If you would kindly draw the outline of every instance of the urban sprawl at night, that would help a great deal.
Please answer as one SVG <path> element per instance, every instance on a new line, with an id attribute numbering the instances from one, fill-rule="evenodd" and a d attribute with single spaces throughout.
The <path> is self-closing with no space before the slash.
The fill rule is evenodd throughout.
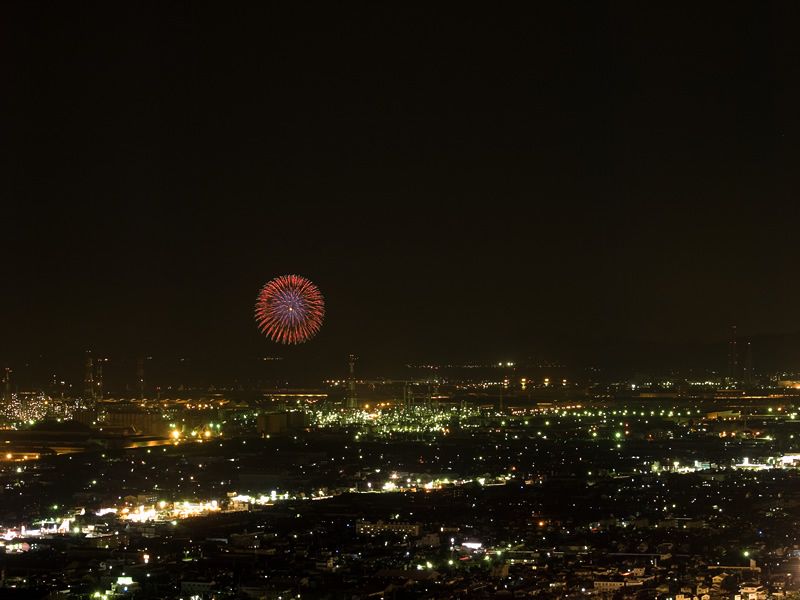
<path id="1" fill-rule="evenodd" d="M 152 389 L 142 384 L 135 394 L 117 395 L 103 389 L 102 362 L 87 355 L 82 394 L 18 387 L 7 369 L 3 391 L 1 539 L 4 588 L 45 591 L 55 598 L 355 598 L 568 597 L 759 600 L 789 596 L 800 588 L 800 543 L 795 537 L 800 518 L 800 383 L 789 373 L 707 377 L 705 381 L 639 376 L 607 383 L 596 370 L 577 376 L 563 365 L 407 365 L 408 379 L 359 380 L 355 356 L 343 363 L 342 379 L 323 381 L 316 388 Z"/>

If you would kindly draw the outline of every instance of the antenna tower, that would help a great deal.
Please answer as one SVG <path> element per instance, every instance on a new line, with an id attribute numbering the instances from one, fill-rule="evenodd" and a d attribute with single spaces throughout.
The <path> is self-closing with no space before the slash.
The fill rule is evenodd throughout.
<path id="1" fill-rule="evenodd" d="M 730 342 L 729 355 L 729 379 L 730 383 L 739 383 L 739 362 L 737 342 L 737 328 L 734 324 L 732 327 L 732 338 Z"/>
<path id="2" fill-rule="evenodd" d="M 744 371 L 744 380 L 747 385 L 751 385 L 754 383 L 753 362 L 753 355 L 752 348 L 750 342 L 748 342 L 746 348 L 745 362 Z"/>
<path id="3" fill-rule="evenodd" d="M 347 402 L 346 407 L 350 410 L 355 410 L 357 407 L 356 395 L 354 370 L 356 358 L 354 355 L 350 355 L 349 360 L 349 373 L 347 385 Z"/>
<path id="4" fill-rule="evenodd" d="M 95 396 L 99 403 L 102 403 L 104 395 L 103 368 L 103 363 L 109 359 L 98 359 L 95 372 Z"/>
<path id="5" fill-rule="evenodd" d="M 91 354 L 91 351 L 87 351 L 86 354 L 85 373 L 84 382 L 84 400 L 94 403 L 95 395 L 93 369 L 93 362 Z"/>

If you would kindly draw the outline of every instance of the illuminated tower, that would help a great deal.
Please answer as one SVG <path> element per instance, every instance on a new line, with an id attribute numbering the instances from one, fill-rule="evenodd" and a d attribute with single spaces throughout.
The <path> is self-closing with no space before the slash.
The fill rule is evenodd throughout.
<path id="1" fill-rule="evenodd" d="M 346 408 L 354 410 L 357 408 L 356 391 L 355 387 L 356 383 L 354 373 L 354 369 L 356 358 L 354 355 L 350 355 L 349 360 L 349 373 L 347 385 L 347 401 Z"/>
<path id="2" fill-rule="evenodd" d="M 409 382 L 405 381 L 403 384 L 403 408 L 405 412 L 411 410 L 413 401 L 413 396 Z"/>
<path id="3" fill-rule="evenodd" d="M 97 362 L 95 377 L 95 397 L 101 404 L 103 399 L 104 394 L 103 385 L 103 362 L 107 362 L 107 359 L 98 359 Z"/>
<path id="4" fill-rule="evenodd" d="M 430 394 L 431 398 L 430 402 L 432 411 L 434 409 L 438 409 L 438 401 L 440 394 L 440 380 L 439 375 L 438 366 L 433 366 L 432 389 Z"/>
<path id="5" fill-rule="evenodd" d="M 93 371 L 93 363 L 91 355 L 91 351 L 87 351 L 86 356 L 85 370 L 84 387 L 84 400 L 93 402 L 95 393 Z"/>

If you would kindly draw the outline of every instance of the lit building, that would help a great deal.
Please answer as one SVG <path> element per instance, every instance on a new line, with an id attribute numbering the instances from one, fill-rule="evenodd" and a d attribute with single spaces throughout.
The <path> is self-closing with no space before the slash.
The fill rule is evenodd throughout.
<path id="1" fill-rule="evenodd" d="M 375 535 L 381 533 L 388 532 L 404 534 L 414 536 L 419 536 L 420 530 L 420 523 L 410 523 L 391 521 L 393 522 L 385 522 L 380 520 L 375 523 L 365 521 L 361 521 L 356 524 L 356 532 L 360 535 Z"/>

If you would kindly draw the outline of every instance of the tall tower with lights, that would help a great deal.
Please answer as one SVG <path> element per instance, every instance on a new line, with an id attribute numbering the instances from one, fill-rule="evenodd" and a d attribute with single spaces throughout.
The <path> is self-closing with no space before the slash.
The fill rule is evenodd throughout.
<path id="1" fill-rule="evenodd" d="M 743 377 L 745 384 L 750 385 L 754 384 L 753 361 L 753 357 L 752 348 L 750 342 L 747 342 L 746 349 L 744 372 L 744 377 Z"/>
<path id="2" fill-rule="evenodd" d="M 438 408 L 438 401 L 440 393 L 440 389 L 439 366 L 432 366 L 432 374 L 430 379 L 431 387 L 429 394 L 429 409 L 432 410 Z"/>
<path id="3" fill-rule="evenodd" d="M 4 373 L 3 385 L 2 400 L 4 404 L 8 404 L 11 400 L 11 384 L 10 379 L 12 370 L 8 367 L 6 367 Z"/>
<path id="4" fill-rule="evenodd" d="M 732 327 L 732 336 L 729 349 L 729 371 L 728 375 L 730 383 L 736 384 L 740 381 L 739 372 L 739 361 L 737 341 L 737 328 L 734 324 Z"/>
<path id="5" fill-rule="evenodd" d="M 356 391 L 356 384 L 354 370 L 356 358 L 354 355 L 350 355 L 349 360 L 349 372 L 347 384 L 347 395 L 346 408 L 349 410 L 354 410 L 357 408 Z"/>
<path id="6" fill-rule="evenodd" d="M 91 354 L 91 351 L 87 351 L 86 355 L 84 383 L 84 400 L 94 405 L 95 392 L 94 385 L 93 362 Z"/>
<path id="7" fill-rule="evenodd" d="M 109 359 L 100 358 L 102 359 L 97 359 L 97 362 L 95 372 L 95 397 L 99 404 L 102 404 L 104 393 L 103 368 L 103 363 Z"/>

